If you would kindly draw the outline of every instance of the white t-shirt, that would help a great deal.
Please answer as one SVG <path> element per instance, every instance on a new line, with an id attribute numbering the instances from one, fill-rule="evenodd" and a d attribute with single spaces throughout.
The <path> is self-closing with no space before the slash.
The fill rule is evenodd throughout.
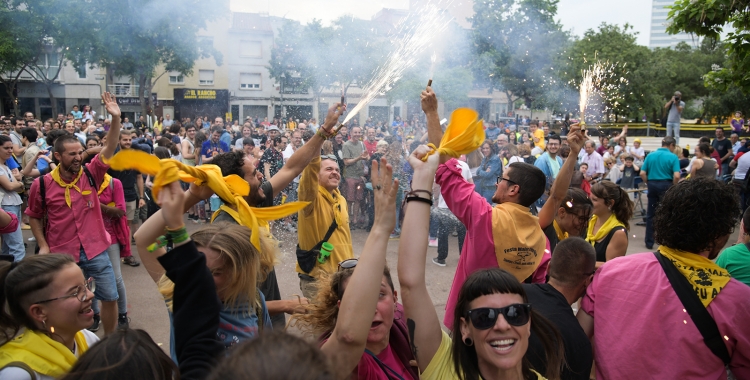
<path id="1" fill-rule="evenodd" d="M 17 206 L 23 203 L 21 198 L 19 194 L 15 191 L 8 190 L 0 187 L 0 194 L 2 194 L 2 199 L 0 203 L 4 206 Z M 3 163 L 0 166 L 0 175 L 8 178 L 10 182 L 17 182 L 8 166 Z"/>
<path id="2" fill-rule="evenodd" d="M 747 172 L 750 167 L 750 153 L 744 153 L 738 160 L 736 169 L 734 173 L 734 180 L 744 180 Z"/>
<path id="3" fill-rule="evenodd" d="M 504 169 L 507 170 L 510 164 L 517 162 L 524 162 L 523 158 L 522 158 L 519 156 L 512 156 L 508 161 L 507 165 L 505 165 Z"/>
<path id="4" fill-rule="evenodd" d="M 463 178 L 467 181 L 471 180 L 472 178 L 471 170 L 466 162 L 460 161 L 461 160 L 456 160 L 458 163 L 461 169 L 461 173 Z M 448 209 L 448 207 L 442 196 L 442 194 L 439 195 L 438 204 L 438 208 L 447 209 Z"/>
<path id="5" fill-rule="evenodd" d="M 0 380 L 33 380 L 26 371 L 18 367 L 6 367 L 0 371 Z M 99 337 L 92 332 L 85 330 L 81 330 L 84 334 L 85 339 L 89 349 L 100 340 Z M 53 380 L 56 379 L 50 376 L 45 376 L 35 372 L 36 380 Z M 79 347 L 76 345 L 74 354 L 76 357 L 80 357 Z"/>

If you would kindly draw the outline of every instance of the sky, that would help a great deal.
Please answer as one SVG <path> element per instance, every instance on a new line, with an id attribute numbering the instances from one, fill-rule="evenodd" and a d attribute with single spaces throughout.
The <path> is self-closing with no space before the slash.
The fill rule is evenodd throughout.
<path id="1" fill-rule="evenodd" d="M 637 43 L 647 47 L 648 43 L 652 0 L 560 0 L 558 6 L 558 19 L 562 24 L 564 29 L 571 31 L 574 35 L 581 36 L 587 29 L 595 29 L 603 22 L 621 25 L 628 23 L 634 27 L 634 31 L 638 32 Z M 408 9 L 409 0 L 376 0 L 372 1 L 352 0 L 230 0 L 232 11 L 259 13 L 267 13 L 272 16 L 286 17 L 305 23 L 315 18 L 320 19 L 327 23 L 342 15 L 349 14 L 361 19 L 369 19 L 383 8 Z M 468 0 L 453 0 L 458 2 Z"/>

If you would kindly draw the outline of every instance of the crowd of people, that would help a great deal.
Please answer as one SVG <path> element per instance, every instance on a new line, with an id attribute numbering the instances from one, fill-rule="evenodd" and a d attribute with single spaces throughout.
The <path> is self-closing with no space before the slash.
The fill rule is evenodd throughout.
<path id="1" fill-rule="evenodd" d="M 241 125 L 208 118 L 173 120 L 169 114 L 152 126 L 141 119 L 131 124 L 108 92 L 101 97 L 109 118 L 99 120 L 89 106 L 73 109 L 66 120 L 37 121 L 32 114 L 2 120 L 0 182 L 2 189 L 0 279 L 0 379 L 345 379 L 623 379 L 660 378 L 703 379 L 750 378 L 750 310 L 750 213 L 746 207 L 750 144 L 717 129 L 714 141 L 697 145 L 692 161 L 671 136 L 663 139 L 661 148 L 646 154 L 638 137 L 628 146 L 627 127 L 614 137 L 591 138 L 578 124 L 566 124 L 561 135 L 535 120 L 511 126 L 494 122 L 472 129 L 454 119 L 442 129 L 436 95 L 429 86 L 420 96 L 424 120 L 340 125 L 346 104 L 333 104 L 322 121 L 248 119 Z M 145 331 L 131 329 L 121 265 L 142 265 L 158 287 L 170 317 L 170 353 L 165 353 Z M 280 251 L 279 233 L 298 235 L 295 253 L 301 298 L 282 298 L 276 272 Z M 432 299 L 426 280 L 427 264 L 446 267 L 451 233 L 457 235 L 460 254 L 448 299 Z M 645 245 L 651 252 L 627 255 L 635 199 L 647 197 Z M 27 256 L 22 235 L 26 217 L 39 253 Z M 385 260 L 391 239 L 398 239 L 398 264 L 393 273 Z M 368 238 L 360 248 L 352 245 L 352 230 L 365 230 Z M 722 251 L 739 220 L 742 231 L 737 244 Z M 442 325 L 434 305 L 446 302 Z M 437 257 L 428 258 L 428 246 L 437 246 Z M 201 224 L 189 234 L 185 222 Z M 291 326 L 304 335 L 285 332 Z M 103 339 L 93 333 L 103 326 Z"/>

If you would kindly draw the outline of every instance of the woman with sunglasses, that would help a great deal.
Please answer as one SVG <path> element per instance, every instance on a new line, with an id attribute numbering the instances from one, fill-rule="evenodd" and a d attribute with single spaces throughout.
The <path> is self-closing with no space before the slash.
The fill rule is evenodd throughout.
<path id="1" fill-rule="evenodd" d="M 96 284 L 92 278 L 86 279 L 70 255 L 33 255 L 15 263 L 0 260 L 0 304 L 3 308 L 0 312 L 0 379 L 51 379 L 60 377 L 67 372 L 87 349 L 100 340 L 96 335 L 85 329 L 93 323 L 92 303 Z"/>
<path id="2" fill-rule="evenodd" d="M 411 201 L 406 208 L 403 233 L 411 239 L 401 239 L 399 246 L 398 273 L 407 321 L 413 322 L 412 347 L 423 379 L 545 379 L 532 369 L 524 356 L 528 347 L 530 334 L 533 329 L 545 347 L 547 362 L 546 378 L 559 379 L 563 355 L 560 335 L 548 321 L 535 312 L 529 303 L 523 288 L 513 275 L 499 268 L 479 270 L 468 277 L 460 289 L 455 310 L 446 310 L 454 313 L 453 333 L 454 341 L 442 328 L 426 286 L 425 273 L 429 211 L 429 203 Z M 413 189 L 430 189 L 440 159 L 438 155 L 431 155 L 425 163 L 421 159 L 428 149 L 416 150 L 408 159 L 415 169 L 412 185 Z"/>
<path id="3" fill-rule="evenodd" d="M 360 379 L 419 379 L 418 372 L 408 363 L 414 359 L 410 352 L 405 321 L 400 315 L 397 295 L 385 259 L 389 236 L 395 225 L 395 201 L 399 180 L 392 180 L 392 167 L 382 158 L 380 163 L 373 162 L 372 180 L 375 202 L 375 221 L 359 258 L 342 261 L 336 273 L 319 279 L 316 299 L 308 306 L 308 314 L 293 315 L 294 324 L 305 332 L 321 337 L 321 349 L 335 365 L 340 378 L 355 376 Z"/>

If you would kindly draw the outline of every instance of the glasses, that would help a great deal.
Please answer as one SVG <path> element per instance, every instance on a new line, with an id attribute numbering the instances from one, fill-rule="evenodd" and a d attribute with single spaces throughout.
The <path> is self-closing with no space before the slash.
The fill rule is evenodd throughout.
<path id="1" fill-rule="evenodd" d="M 96 283 L 94 279 L 90 277 L 86 281 L 83 285 L 79 285 L 73 293 L 69 295 L 54 298 L 36 302 L 34 303 L 37 304 L 51 302 L 56 300 L 69 298 L 76 297 L 79 301 L 83 302 L 88 299 L 88 293 L 86 289 L 93 293 L 96 288 Z"/>
<path id="2" fill-rule="evenodd" d="M 468 311 L 467 315 L 474 327 L 480 330 L 486 330 L 491 328 L 496 324 L 498 317 L 502 314 L 508 324 L 515 326 L 523 326 L 529 322 L 531 309 L 531 305 L 527 303 L 523 304 L 514 304 L 501 308 L 479 308 Z"/>
<path id="3" fill-rule="evenodd" d="M 355 268 L 358 262 L 358 259 L 354 258 L 355 259 L 349 259 L 339 262 L 337 271 L 341 271 L 343 269 L 348 269 Z"/>
<path id="4" fill-rule="evenodd" d="M 502 177 L 503 176 L 498 176 L 497 178 L 497 182 L 495 182 L 499 185 L 502 181 L 510 182 L 509 183 L 513 185 L 518 185 L 518 183 L 506 178 Z"/>
<path id="5" fill-rule="evenodd" d="M 337 161 L 337 159 L 335 155 L 321 155 L 321 160 L 327 159 Z"/>

